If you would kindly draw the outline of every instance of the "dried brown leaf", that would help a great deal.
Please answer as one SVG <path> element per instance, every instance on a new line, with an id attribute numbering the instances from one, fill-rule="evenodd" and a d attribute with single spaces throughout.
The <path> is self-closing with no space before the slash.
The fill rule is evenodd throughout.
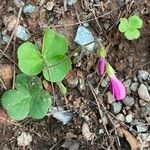
<path id="1" fill-rule="evenodd" d="M 130 132 L 123 128 L 121 128 L 122 131 L 126 138 L 126 139 L 130 145 L 131 146 L 131 150 L 138 150 L 138 141 Z"/>

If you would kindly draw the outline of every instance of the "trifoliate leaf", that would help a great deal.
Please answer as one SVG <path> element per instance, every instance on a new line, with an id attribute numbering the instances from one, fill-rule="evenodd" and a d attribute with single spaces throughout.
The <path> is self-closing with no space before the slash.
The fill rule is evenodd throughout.
<path id="1" fill-rule="evenodd" d="M 2 104 L 3 106 L 7 111 L 10 117 L 16 120 L 22 120 L 29 116 L 33 117 L 35 119 L 39 119 L 43 118 L 46 114 L 48 110 L 48 109 L 51 105 L 51 100 L 48 93 L 42 89 L 42 85 L 40 80 L 38 77 L 34 76 L 30 77 L 24 74 L 21 74 L 17 76 L 16 81 L 16 89 L 14 90 L 8 90 L 7 93 L 6 91 L 2 97 Z"/>
<path id="2" fill-rule="evenodd" d="M 36 75 L 40 73 L 44 65 L 42 56 L 41 55 L 37 47 L 33 44 L 29 42 L 25 42 L 27 43 L 23 43 L 18 49 L 18 53 L 19 65 L 20 70 L 24 73 L 28 75 Z"/>
<path id="3" fill-rule="evenodd" d="M 139 33 L 138 29 L 129 28 L 124 34 L 127 39 L 129 40 L 133 40 L 139 38 L 140 34 L 140 31 Z"/>
<path id="4" fill-rule="evenodd" d="M 66 52 L 68 48 L 68 43 L 64 36 L 60 34 L 59 34 L 53 30 L 49 29 L 47 29 L 44 35 L 43 44 L 42 52 L 44 57 L 44 58 L 48 58 L 48 59 L 53 57 L 57 55 L 64 55 Z"/>
<path id="5" fill-rule="evenodd" d="M 122 18 L 120 19 L 119 30 L 121 32 L 125 32 L 128 28 L 129 24 L 127 19 L 126 18 Z"/>
<path id="6" fill-rule="evenodd" d="M 128 20 L 129 20 L 130 27 L 133 28 L 141 28 L 143 24 L 143 22 L 139 17 L 134 15 L 135 16 L 130 16 Z"/>
<path id="7" fill-rule="evenodd" d="M 47 66 L 44 67 L 48 67 L 50 68 L 43 71 L 45 79 L 52 82 L 58 82 L 63 80 L 68 72 L 71 70 L 71 60 L 69 58 L 65 58 L 65 56 L 61 55 L 57 55 L 59 56 L 56 56 L 52 58 L 47 60 Z"/>

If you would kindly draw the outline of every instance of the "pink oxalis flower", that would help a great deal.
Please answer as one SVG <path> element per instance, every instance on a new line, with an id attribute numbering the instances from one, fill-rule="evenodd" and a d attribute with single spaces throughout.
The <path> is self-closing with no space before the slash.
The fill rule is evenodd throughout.
<path id="1" fill-rule="evenodd" d="M 99 57 L 98 62 L 98 71 L 100 75 L 103 75 L 105 71 L 106 62 L 105 58 L 106 56 L 106 52 L 104 48 L 100 48 L 98 52 Z"/>
<path id="2" fill-rule="evenodd" d="M 117 101 L 123 100 L 126 96 L 126 90 L 122 82 L 115 76 L 115 72 L 111 65 L 110 64 L 106 64 L 106 70 L 108 75 L 110 79 L 110 84 L 111 92 L 114 97 Z"/>

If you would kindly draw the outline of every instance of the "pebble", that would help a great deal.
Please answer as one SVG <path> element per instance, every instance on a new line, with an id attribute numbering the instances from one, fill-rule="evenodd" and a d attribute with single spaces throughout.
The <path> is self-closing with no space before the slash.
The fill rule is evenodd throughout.
<path id="1" fill-rule="evenodd" d="M 28 31 L 24 26 L 20 25 L 18 27 L 17 25 L 16 32 L 16 37 L 17 37 L 22 40 L 25 41 L 29 39 L 29 32 Z"/>
<path id="2" fill-rule="evenodd" d="M 116 114 L 120 112 L 122 108 L 122 103 L 118 102 L 117 104 L 117 102 L 113 102 L 111 105 L 111 111 Z"/>
<path id="3" fill-rule="evenodd" d="M 141 132 L 138 136 L 142 138 L 143 141 L 150 141 L 150 134 L 148 133 L 142 133 L 141 135 Z"/>
<path id="4" fill-rule="evenodd" d="M 147 79 L 149 75 L 149 73 L 145 70 L 139 70 L 138 73 L 137 77 L 139 78 L 137 79 L 147 80 Z"/>
<path id="5" fill-rule="evenodd" d="M 36 9 L 37 8 L 33 5 L 29 4 L 25 6 L 24 5 L 23 12 L 25 13 L 29 13 L 29 14 L 33 13 Z"/>
<path id="6" fill-rule="evenodd" d="M 117 119 L 124 122 L 125 120 L 125 119 L 124 115 L 120 113 L 121 114 L 117 114 L 116 117 Z"/>
<path id="7" fill-rule="evenodd" d="M 25 4 L 23 0 L 14 0 L 15 5 L 19 8 L 20 7 L 24 5 Z"/>
<path id="8" fill-rule="evenodd" d="M 139 88 L 138 89 L 138 93 L 140 98 L 148 102 L 150 102 L 150 95 L 147 88 L 144 84 L 140 84 Z"/>
<path id="9" fill-rule="evenodd" d="M 133 98 L 128 96 L 123 100 L 123 102 L 126 106 L 130 106 L 130 107 L 135 103 Z"/>
<path id="10" fill-rule="evenodd" d="M 51 2 L 47 2 L 47 4 L 45 6 L 46 10 L 51 11 L 52 10 L 54 6 L 54 2 L 52 0 Z"/>
<path id="11" fill-rule="evenodd" d="M 77 4 L 77 0 L 67 0 L 68 7 L 69 6 L 71 6 L 75 4 L 76 2 Z"/>
<path id="12" fill-rule="evenodd" d="M 114 102 L 115 100 L 112 94 L 110 93 L 112 92 L 108 92 L 106 93 L 107 97 L 107 102 L 110 104 Z"/>
<path id="13" fill-rule="evenodd" d="M 103 87 L 105 87 L 109 84 L 108 83 L 106 79 L 103 79 L 101 83 L 102 88 Z"/>
<path id="14" fill-rule="evenodd" d="M 135 82 L 131 84 L 130 89 L 135 92 L 136 92 L 139 84 L 136 82 Z"/>
<path id="15" fill-rule="evenodd" d="M 140 98 L 139 103 L 141 106 L 145 106 L 147 104 L 146 101 L 145 102 L 142 98 L 141 100 Z"/>
<path id="16" fill-rule="evenodd" d="M 150 115 L 150 104 L 145 105 L 144 107 L 142 107 L 140 112 L 142 113 L 140 113 L 141 117 L 143 117 L 149 115 Z"/>
<path id="17" fill-rule="evenodd" d="M 147 126 L 142 122 L 138 122 L 136 125 L 137 132 L 144 132 L 148 131 L 148 126 Z"/>
<path id="18" fill-rule="evenodd" d="M 133 117 L 132 113 L 131 113 L 127 115 L 125 119 L 125 120 L 127 123 L 131 123 L 133 121 Z"/>
<path id="19" fill-rule="evenodd" d="M 86 44 L 91 43 L 90 44 L 86 46 L 86 47 L 89 52 L 93 52 L 94 47 L 94 43 L 92 43 L 90 42 L 93 42 L 94 40 L 94 36 L 93 38 L 92 32 L 85 27 L 81 25 L 80 25 L 77 30 L 77 31 L 74 41 L 78 44 L 82 46 L 84 46 Z"/>
<path id="20" fill-rule="evenodd" d="M 128 79 L 123 82 L 123 83 L 125 87 L 129 87 L 131 83 L 131 81 L 132 80 Z"/>
<path id="21" fill-rule="evenodd" d="M 10 36 L 8 35 L 4 35 L 2 38 L 3 42 L 5 43 L 9 43 L 10 39 Z"/>

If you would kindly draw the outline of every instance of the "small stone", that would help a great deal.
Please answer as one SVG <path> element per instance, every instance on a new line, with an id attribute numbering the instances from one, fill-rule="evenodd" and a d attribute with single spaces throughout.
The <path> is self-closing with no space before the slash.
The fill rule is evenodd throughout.
<path id="1" fill-rule="evenodd" d="M 52 0 L 51 2 L 47 2 L 47 4 L 45 6 L 46 10 L 51 11 L 52 10 L 54 6 L 54 2 Z"/>
<path id="2" fill-rule="evenodd" d="M 99 134 L 103 134 L 104 133 L 104 129 L 99 129 Z"/>
<path id="3" fill-rule="evenodd" d="M 130 107 L 135 103 L 133 98 L 128 96 L 123 100 L 123 102 L 126 106 L 130 106 Z"/>
<path id="4" fill-rule="evenodd" d="M 4 35 L 2 38 L 3 42 L 7 44 L 7 42 L 8 44 L 10 40 L 10 36 L 8 35 Z"/>
<path id="5" fill-rule="evenodd" d="M 29 13 L 29 14 L 33 13 L 36 9 L 36 7 L 30 4 L 29 4 L 25 6 L 24 5 L 23 12 L 25 13 Z"/>
<path id="6" fill-rule="evenodd" d="M 123 82 L 123 83 L 125 87 L 129 87 L 131 83 L 131 81 L 132 80 L 128 79 Z"/>
<path id="7" fill-rule="evenodd" d="M 142 133 L 141 135 L 141 132 L 138 136 L 142 138 L 142 140 L 146 142 L 150 141 L 150 134 L 148 133 Z M 147 148 L 147 150 L 148 150 L 148 149 Z"/>
<path id="8" fill-rule="evenodd" d="M 138 93 L 140 98 L 148 102 L 150 102 L 150 95 L 147 88 L 144 84 L 141 84 L 138 89 Z"/>
<path id="9" fill-rule="evenodd" d="M 138 83 L 136 82 L 135 82 L 131 84 L 130 89 L 135 92 L 136 92 L 138 87 Z"/>
<path id="10" fill-rule="evenodd" d="M 14 0 L 15 5 L 19 8 L 20 7 L 24 5 L 25 4 L 23 0 Z"/>
<path id="11" fill-rule="evenodd" d="M 142 98 L 141 100 L 140 98 L 139 103 L 141 106 L 145 106 L 147 104 L 146 101 L 145 102 Z"/>
<path id="12" fill-rule="evenodd" d="M 108 84 L 107 80 L 103 79 L 101 83 L 102 88 L 103 87 L 106 87 Z"/>
<path id="13" fill-rule="evenodd" d="M 85 27 L 81 25 L 80 25 L 77 30 L 76 36 L 74 40 L 76 43 L 82 46 L 87 45 L 85 44 L 89 44 L 89 45 L 86 46 L 86 47 L 89 52 L 93 52 L 94 47 L 94 43 L 93 43 L 90 42 L 94 42 L 94 38 L 91 31 L 89 30 Z M 92 43 L 91 44 L 90 44 L 88 43 Z"/>
<path id="14" fill-rule="evenodd" d="M 147 126 L 142 122 L 138 122 L 136 125 L 137 132 L 144 132 L 148 131 L 148 126 Z"/>
<path id="15" fill-rule="evenodd" d="M 17 37 L 22 40 L 25 41 L 29 39 L 29 32 L 28 31 L 24 26 L 20 25 L 18 27 L 17 25 L 16 32 L 16 37 Z"/>
<path id="16" fill-rule="evenodd" d="M 110 93 L 112 92 L 108 92 L 106 93 L 107 97 L 107 102 L 110 104 L 114 102 L 115 100 L 112 94 Z"/>
<path id="17" fill-rule="evenodd" d="M 107 29 L 108 31 L 110 24 L 109 23 L 105 23 L 103 24 L 106 31 Z"/>
<path id="18" fill-rule="evenodd" d="M 77 0 L 67 0 L 68 7 L 69 6 L 71 6 L 75 4 L 76 2 L 77 4 Z"/>
<path id="19" fill-rule="evenodd" d="M 145 70 L 139 70 L 138 73 L 137 77 L 139 78 L 137 79 L 147 80 L 147 79 L 149 75 L 149 73 Z"/>
<path id="20" fill-rule="evenodd" d="M 150 104 L 148 104 L 143 107 L 141 109 L 140 113 L 141 117 L 143 117 L 149 115 L 150 115 Z"/>
<path id="21" fill-rule="evenodd" d="M 113 102 L 111 105 L 111 111 L 116 114 L 120 112 L 122 108 L 122 103 L 118 102 L 117 104 L 117 102 Z"/>
<path id="22" fill-rule="evenodd" d="M 133 117 L 132 113 L 131 113 L 127 115 L 125 119 L 125 120 L 127 123 L 131 123 L 133 121 Z"/>
<path id="23" fill-rule="evenodd" d="M 125 120 L 125 118 L 123 114 L 117 114 L 116 117 L 117 119 L 124 122 Z"/>

